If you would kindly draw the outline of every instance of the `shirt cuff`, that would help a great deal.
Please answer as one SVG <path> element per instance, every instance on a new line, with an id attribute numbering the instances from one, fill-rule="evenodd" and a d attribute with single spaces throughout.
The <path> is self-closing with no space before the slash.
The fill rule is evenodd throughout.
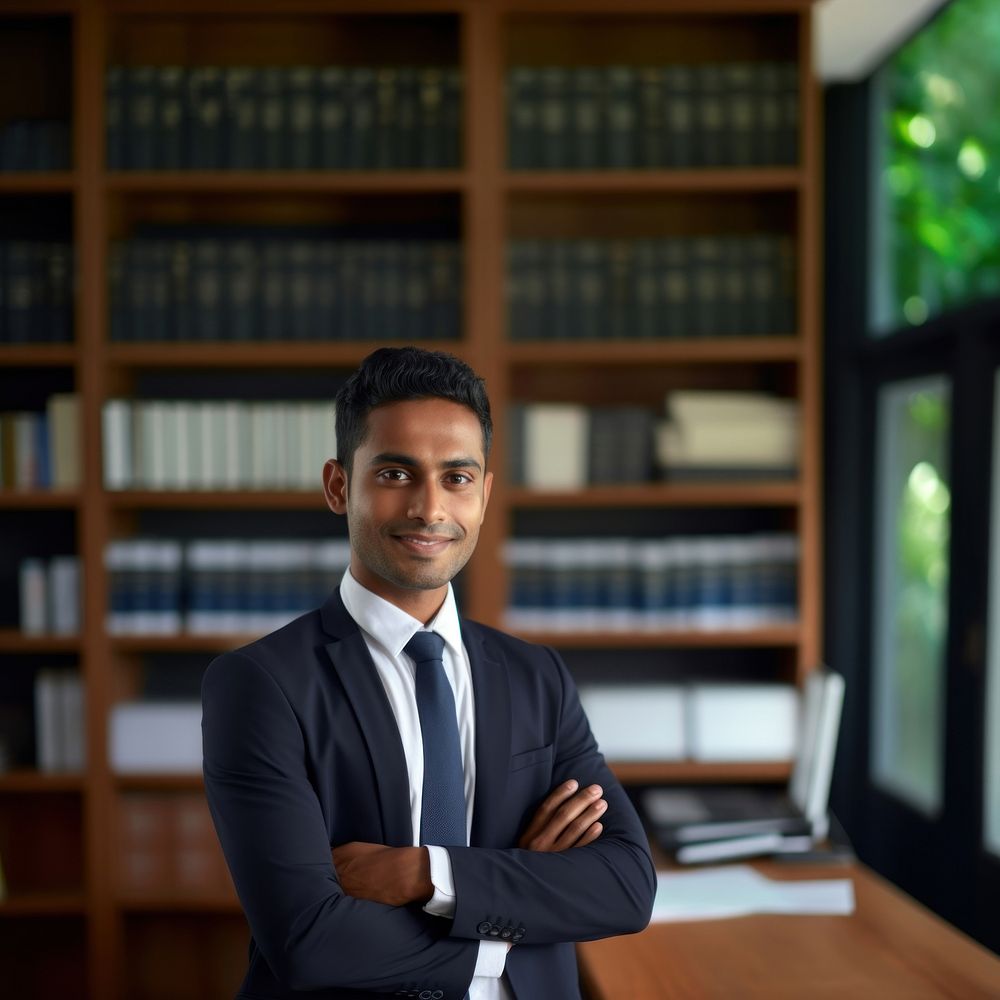
<path id="1" fill-rule="evenodd" d="M 429 856 L 430 876 L 434 890 L 432 897 L 422 908 L 431 915 L 449 918 L 454 918 L 456 903 L 453 874 L 450 858 L 446 848 L 439 846 L 425 846 Z"/>
<path id="2" fill-rule="evenodd" d="M 481 941 L 473 977 L 485 977 L 498 979 L 503 975 L 506 959 L 509 949 L 508 943 L 504 941 Z"/>

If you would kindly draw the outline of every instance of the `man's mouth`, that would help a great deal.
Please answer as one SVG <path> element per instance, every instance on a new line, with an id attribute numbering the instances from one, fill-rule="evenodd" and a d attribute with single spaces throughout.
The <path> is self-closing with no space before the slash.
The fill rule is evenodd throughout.
<path id="1" fill-rule="evenodd" d="M 403 533 L 392 536 L 412 551 L 424 554 L 433 554 L 440 551 L 455 539 L 449 536 L 441 535 L 425 535 L 410 533 Z"/>

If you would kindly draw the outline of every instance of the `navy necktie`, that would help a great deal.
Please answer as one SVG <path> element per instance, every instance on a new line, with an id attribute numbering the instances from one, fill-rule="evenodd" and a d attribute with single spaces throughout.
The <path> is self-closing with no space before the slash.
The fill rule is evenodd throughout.
<path id="1" fill-rule="evenodd" d="M 463 846 L 467 844 L 464 776 L 454 697 L 451 686 L 445 673 L 442 656 L 445 641 L 436 632 L 418 631 L 403 649 L 416 662 L 415 688 L 422 738 L 424 763 L 420 839 L 421 844 L 445 846 Z"/>

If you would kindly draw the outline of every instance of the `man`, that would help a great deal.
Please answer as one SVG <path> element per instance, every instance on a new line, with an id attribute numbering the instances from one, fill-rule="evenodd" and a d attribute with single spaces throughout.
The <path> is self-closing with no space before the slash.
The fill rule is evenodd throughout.
<path id="1" fill-rule="evenodd" d="M 656 878 L 638 818 L 596 747 L 568 672 L 556 653 L 458 617 L 450 581 L 473 553 L 493 482 L 487 464 L 493 425 L 483 383 L 467 365 L 450 355 L 406 348 L 375 350 L 339 391 L 335 406 L 339 455 L 323 469 L 327 504 L 348 522 L 352 563 L 324 607 L 210 664 L 203 683 L 204 771 L 208 803 L 253 936 L 242 997 L 362 998 L 379 993 L 443 1000 L 557 1000 L 579 997 L 573 942 L 640 930 L 649 920 Z"/>

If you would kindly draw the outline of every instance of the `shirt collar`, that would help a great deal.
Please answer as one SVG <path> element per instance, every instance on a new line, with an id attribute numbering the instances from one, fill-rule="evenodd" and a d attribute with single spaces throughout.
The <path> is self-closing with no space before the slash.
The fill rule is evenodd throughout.
<path id="1" fill-rule="evenodd" d="M 357 624 L 393 658 L 398 658 L 413 635 L 425 627 L 421 622 L 393 604 L 362 586 L 353 576 L 348 568 L 343 575 L 340 586 L 341 597 L 348 612 Z M 462 656 L 461 628 L 453 588 L 449 582 L 444 602 L 436 615 L 426 627 L 427 631 L 437 632 L 456 656 Z"/>

